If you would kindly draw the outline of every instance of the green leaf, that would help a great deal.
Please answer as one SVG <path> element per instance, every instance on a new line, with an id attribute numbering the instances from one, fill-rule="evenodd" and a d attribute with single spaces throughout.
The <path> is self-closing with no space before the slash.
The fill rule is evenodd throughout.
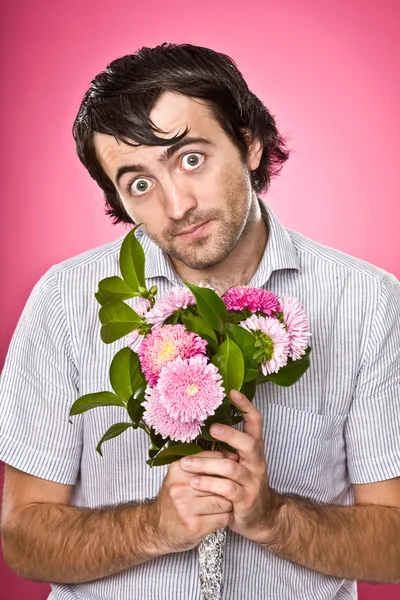
<path id="1" fill-rule="evenodd" d="M 122 301 L 134 297 L 136 294 L 135 290 L 132 290 L 124 280 L 117 276 L 113 276 L 104 279 L 99 282 L 99 287 L 98 291 L 95 295 L 98 302 L 102 305 L 112 301 Z"/>
<path id="2" fill-rule="evenodd" d="M 255 381 L 258 377 L 260 373 L 258 369 L 247 369 L 246 367 L 244 375 L 244 383 L 247 383 Z"/>
<path id="3" fill-rule="evenodd" d="M 211 289 L 200 287 L 184 282 L 186 286 L 190 289 L 195 297 L 197 304 L 197 308 L 199 315 L 205 319 L 207 324 L 208 324 L 214 329 L 221 333 L 223 332 L 225 323 L 227 322 L 228 312 L 226 306 L 222 299 Z"/>
<path id="4" fill-rule="evenodd" d="M 143 416 L 145 409 L 142 405 L 145 398 L 145 394 L 146 384 L 144 384 L 129 398 L 127 406 L 128 413 L 131 419 L 136 426 L 138 426 Z"/>
<path id="5" fill-rule="evenodd" d="M 103 456 L 101 449 L 102 444 L 106 441 L 113 438 L 118 436 L 124 432 L 127 428 L 132 427 L 131 423 L 123 422 L 121 423 L 117 423 L 113 425 L 108 429 L 99 442 L 95 450 L 102 456 Z"/>
<path id="6" fill-rule="evenodd" d="M 132 395 L 140 385 L 143 385 L 143 380 L 140 373 L 138 355 L 129 348 L 125 347 L 118 352 L 114 357 L 110 367 L 110 382 L 116 394 L 121 398 L 127 402 Z"/>
<path id="7" fill-rule="evenodd" d="M 226 334 L 238 345 L 242 352 L 245 365 L 244 382 L 246 383 L 254 380 L 258 377 L 259 373 L 257 361 L 253 358 L 256 340 L 252 334 L 241 326 L 231 323 L 226 323 Z"/>
<path id="8" fill-rule="evenodd" d="M 232 311 L 228 313 L 228 321 L 231 323 L 238 324 L 249 317 L 253 314 L 249 309 L 245 307 L 240 311 Z"/>
<path id="9" fill-rule="evenodd" d="M 126 283 L 132 290 L 137 291 L 138 286 L 146 287 L 144 272 L 145 262 L 145 257 L 143 249 L 140 243 L 135 236 L 135 232 L 139 225 L 136 225 L 125 237 L 121 246 L 119 260 L 120 270 L 123 278 Z"/>
<path id="10" fill-rule="evenodd" d="M 109 300 L 110 299 L 106 296 L 103 296 L 100 292 L 96 292 L 95 295 L 95 297 L 98 303 L 102 306 L 106 304 Z"/>
<path id="11" fill-rule="evenodd" d="M 215 411 L 214 415 L 208 416 L 204 424 L 210 424 L 216 422 L 227 422 L 231 418 L 232 414 L 232 404 L 229 398 L 225 397 L 222 402 Z"/>
<path id="12" fill-rule="evenodd" d="M 248 331 L 242 327 L 233 323 L 227 323 L 226 328 L 226 333 L 241 349 L 244 356 L 251 357 L 254 352 L 254 348 L 256 343 L 255 337 Z"/>
<path id="13" fill-rule="evenodd" d="M 299 359 L 295 361 L 289 358 L 286 366 L 281 368 L 278 373 L 272 373 L 266 376 L 262 375 L 259 376 L 256 381 L 259 384 L 269 381 L 276 384 L 284 387 L 288 387 L 296 383 L 308 369 L 310 365 L 310 360 L 309 355 L 311 351 L 311 347 L 308 347 L 305 354 Z"/>
<path id="14" fill-rule="evenodd" d="M 106 343 L 111 343 L 119 339 L 140 326 L 145 321 L 129 306 L 121 301 L 106 303 L 99 311 L 99 317 L 102 324 L 102 327 L 100 332 L 102 340 Z"/>
<path id="15" fill-rule="evenodd" d="M 192 455 L 200 452 L 204 450 L 198 445 L 193 443 L 181 443 L 164 449 L 160 451 L 157 455 L 152 461 L 152 466 L 159 466 L 171 463 L 182 458 L 182 457 Z"/>
<path id="16" fill-rule="evenodd" d="M 174 440 L 169 440 L 168 443 L 168 447 L 173 447 L 171 446 L 179 445 L 181 442 Z"/>
<path id="17" fill-rule="evenodd" d="M 140 365 L 139 357 L 135 352 L 136 359 L 130 363 L 130 376 L 132 393 L 135 395 L 139 392 L 141 393 L 143 390 L 143 394 L 147 386 L 147 383 L 144 378 Z"/>
<path id="18" fill-rule="evenodd" d="M 255 395 L 257 384 L 255 380 L 253 380 L 248 382 L 244 382 L 241 391 L 248 399 L 248 400 L 252 401 Z"/>
<path id="19" fill-rule="evenodd" d="M 198 316 L 189 316 L 185 321 L 185 325 L 188 330 L 197 334 L 201 337 L 207 341 L 209 350 L 214 354 L 218 351 L 218 340 L 215 332 L 213 328 L 206 323 L 204 319 Z"/>
<path id="20" fill-rule="evenodd" d="M 114 302 L 110 302 L 103 306 L 99 311 L 99 317 L 102 324 L 128 322 L 135 325 L 137 327 L 144 323 L 144 319 L 137 314 L 132 308 L 122 301 L 118 301 Z"/>
<path id="21" fill-rule="evenodd" d="M 218 368 L 223 380 L 226 395 L 228 395 L 232 389 L 240 390 L 243 384 L 244 374 L 244 362 L 243 355 L 237 344 L 228 337 L 226 337 L 225 341 L 219 346 L 216 354 L 212 358 L 212 363 Z"/>
<path id="22" fill-rule="evenodd" d="M 153 459 L 159 451 L 159 449 L 157 448 L 150 448 L 148 454 L 150 459 Z"/>
<path id="23" fill-rule="evenodd" d="M 152 427 L 150 429 L 150 438 L 153 445 L 154 446 L 159 449 L 163 447 L 167 442 L 169 438 L 163 438 L 159 433 L 158 435 Z"/>
<path id="24" fill-rule="evenodd" d="M 103 406 L 121 406 L 125 408 L 124 402 L 117 396 L 111 392 L 107 391 L 97 392 L 84 395 L 78 398 L 71 407 L 69 415 L 72 416 L 83 413 L 91 409 Z"/>

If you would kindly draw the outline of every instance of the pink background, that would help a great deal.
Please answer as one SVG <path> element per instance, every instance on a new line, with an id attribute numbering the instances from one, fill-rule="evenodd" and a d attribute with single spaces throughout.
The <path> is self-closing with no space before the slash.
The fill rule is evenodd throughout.
<path id="1" fill-rule="evenodd" d="M 142 45 L 152 46 L 167 41 L 204 45 L 229 54 L 237 63 L 249 85 L 273 113 L 282 132 L 289 136 L 293 153 L 280 178 L 275 181 L 266 199 L 285 226 L 374 264 L 400 277 L 398 230 L 400 211 L 398 199 L 398 160 L 400 88 L 398 75 L 400 3 L 396 0 L 298 0 L 229 2 L 174 0 L 166 2 L 72 0 L 62 3 L 51 0 L 1 1 L 0 33 L 3 96 L 0 113 L 2 138 L 1 180 L 2 184 L 1 255 L 2 312 L 1 365 L 18 317 L 35 282 L 53 263 L 123 235 L 123 227 L 112 227 L 103 213 L 103 197 L 77 159 L 70 130 L 81 99 L 90 80 L 114 58 L 132 52 Z M 39 600 L 47 597 L 48 586 L 19 579 L 0 561 L 1 597 L 5 600 L 23 599 Z M 400 586 L 359 585 L 361 600 L 400 598 Z"/>

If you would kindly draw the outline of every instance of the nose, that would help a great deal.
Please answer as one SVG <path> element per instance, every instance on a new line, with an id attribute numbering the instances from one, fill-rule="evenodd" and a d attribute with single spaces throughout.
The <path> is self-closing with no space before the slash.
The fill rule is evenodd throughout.
<path id="1" fill-rule="evenodd" d="M 197 202 L 189 185 L 184 185 L 183 181 L 178 181 L 172 177 L 168 177 L 162 182 L 163 198 L 166 216 L 170 219 L 175 221 L 179 221 L 185 218 L 186 214 L 197 207 Z"/>

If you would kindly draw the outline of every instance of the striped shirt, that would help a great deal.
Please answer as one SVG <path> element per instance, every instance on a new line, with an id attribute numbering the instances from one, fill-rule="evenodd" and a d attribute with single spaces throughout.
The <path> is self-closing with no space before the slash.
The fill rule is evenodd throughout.
<path id="1" fill-rule="evenodd" d="M 375 482 L 400 476 L 400 284 L 394 275 L 356 258 L 313 241 L 296 232 L 284 228 L 268 206 L 261 202 L 263 215 L 269 225 L 269 239 L 262 259 L 249 285 L 271 290 L 280 296 L 296 296 L 307 310 L 311 332 L 311 366 L 301 380 L 287 389 L 268 382 L 258 387 L 254 402 L 263 415 L 263 431 L 270 484 L 277 492 L 298 494 L 319 503 L 353 505 L 352 484 Z M 118 259 L 121 239 L 73 258 L 51 268 L 36 285 L 22 313 L 6 358 L 1 387 L 0 459 L 25 472 L 58 483 L 75 484 L 72 505 L 92 508 L 156 497 L 169 467 L 147 467 L 149 439 L 142 430 L 130 430 L 104 444 L 102 459 L 94 448 L 111 423 L 129 419 L 121 407 L 97 408 L 75 418 L 72 426 L 68 420 L 69 409 L 78 396 L 111 388 L 107 372 L 114 354 L 125 345 L 124 339 L 106 346 L 99 337 L 98 304 L 93 296 L 101 279 L 119 274 Z M 299 597 L 309 600 L 348 599 L 357 597 L 356 582 L 323 575 L 288 561 L 229 531 L 224 558 L 224 600 L 292 600 Z M 70 585 L 53 584 L 49 598 L 63 600 L 177 600 L 200 599 L 197 550 L 158 557 L 125 571 L 93 582 Z M 158 286 L 160 296 L 180 281 L 167 256 L 140 231 L 138 235 L 146 255 L 146 284 Z"/>

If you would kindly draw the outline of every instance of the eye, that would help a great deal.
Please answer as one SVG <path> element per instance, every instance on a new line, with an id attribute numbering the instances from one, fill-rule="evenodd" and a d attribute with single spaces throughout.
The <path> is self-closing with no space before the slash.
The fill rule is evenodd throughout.
<path id="1" fill-rule="evenodd" d="M 136 179 L 131 183 L 129 187 L 129 191 L 132 195 L 136 196 L 140 196 L 143 195 L 148 192 L 148 191 L 151 187 L 151 181 L 144 178 L 140 178 Z"/>
<path id="2" fill-rule="evenodd" d="M 182 164 L 184 169 L 187 170 L 194 170 L 200 167 L 204 160 L 204 155 L 201 153 L 188 153 L 190 154 L 185 154 L 182 158 Z"/>

